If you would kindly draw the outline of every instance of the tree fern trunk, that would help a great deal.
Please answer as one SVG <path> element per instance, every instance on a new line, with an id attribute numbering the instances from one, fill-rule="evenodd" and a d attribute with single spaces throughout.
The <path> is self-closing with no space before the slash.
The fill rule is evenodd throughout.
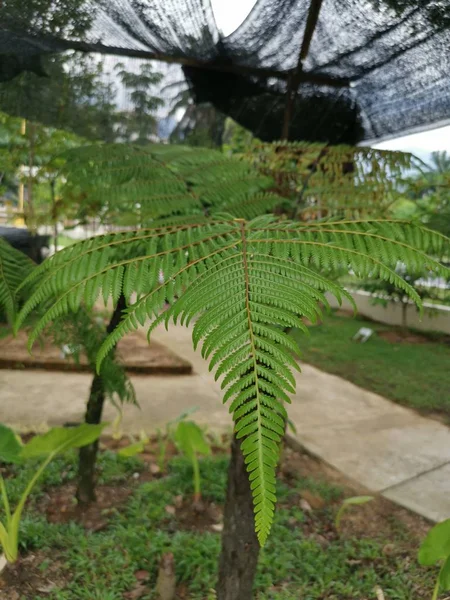
<path id="1" fill-rule="evenodd" d="M 81 448 L 79 452 L 78 483 L 76 497 L 80 505 L 87 505 L 96 501 L 95 488 L 95 467 L 98 450 L 98 440 L 93 443 Z M 101 422 L 105 396 L 104 382 L 101 374 L 96 373 L 92 381 L 90 392 L 85 415 L 85 422 L 89 424 L 98 424 Z M 118 325 L 121 319 L 122 312 L 126 307 L 125 297 L 121 295 L 114 310 L 110 321 L 107 327 L 107 335 L 113 332 Z"/>
<path id="2" fill-rule="evenodd" d="M 259 545 L 254 527 L 253 504 L 248 475 L 241 450 L 239 441 L 233 436 L 228 477 L 227 493 L 224 511 L 224 527 L 222 537 L 222 548 L 219 563 L 219 573 L 217 589 L 217 600 L 251 600 L 259 553 Z"/>

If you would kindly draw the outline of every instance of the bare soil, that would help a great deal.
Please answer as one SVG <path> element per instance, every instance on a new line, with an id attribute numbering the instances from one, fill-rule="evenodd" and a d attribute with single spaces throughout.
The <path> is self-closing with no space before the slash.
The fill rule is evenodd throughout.
<path id="1" fill-rule="evenodd" d="M 408 331 L 403 332 L 400 330 L 393 330 L 389 331 L 381 331 L 376 333 L 381 338 L 391 343 L 396 344 L 398 343 L 403 344 L 429 344 L 431 340 L 429 337 Z"/>
<path id="2" fill-rule="evenodd" d="M 0 339 L 0 368 L 7 369 L 40 369 L 79 372 L 91 372 L 86 356 L 82 355 L 77 363 L 71 357 L 63 358 L 61 349 L 47 340 L 40 344 L 35 344 L 32 356 L 27 349 L 28 333 L 20 330 L 16 337 L 8 336 Z M 118 344 L 118 355 L 128 372 L 133 373 L 152 375 L 168 374 L 173 375 L 183 375 L 192 373 L 192 365 L 162 345 L 154 341 L 149 344 L 145 335 L 140 332 L 133 332 L 124 337 Z"/>

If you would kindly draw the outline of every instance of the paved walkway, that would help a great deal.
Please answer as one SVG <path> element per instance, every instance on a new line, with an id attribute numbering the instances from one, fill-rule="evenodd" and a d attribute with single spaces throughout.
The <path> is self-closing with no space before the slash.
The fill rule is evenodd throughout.
<path id="1" fill-rule="evenodd" d="M 288 413 L 297 427 L 297 439 L 308 449 L 359 483 L 435 521 L 450 518 L 450 429 L 437 421 L 424 418 L 379 396 L 308 365 L 303 365 L 301 374 L 297 374 L 297 392 Z M 162 328 L 154 332 L 154 338 L 193 364 L 194 376 L 134 376 L 133 381 L 141 408 L 125 407 L 123 430 L 136 432 L 143 428 L 152 432 L 191 406 L 200 407 L 195 417 L 198 422 L 207 423 L 213 428 L 231 428 L 231 420 L 226 406 L 222 406 L 220 385 L 215 381 L 200 353 L 193 351 L 190 330 L 173 326 L 168 333 Z M 0 394 L 1 410 L 0 421 L 23 428 L 35 428 L 37 424 L 52 425 L 81 420 L 90 382 L 90 375 L 41 372 L 0 371 Z M 109 406 L 104 417 L 112 421 L 116 412 Z"/>

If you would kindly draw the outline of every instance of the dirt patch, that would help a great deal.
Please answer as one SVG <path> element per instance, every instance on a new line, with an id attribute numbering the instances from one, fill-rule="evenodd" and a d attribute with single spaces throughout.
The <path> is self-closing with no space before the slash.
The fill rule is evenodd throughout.
<path id="1" fill-rule="evenodd" d="M 50 489 L 39 502 L 36 507 L 39 512 L 44 512 L 48 521 L 52 523 L 66 523 L 70 521 L 76 521 L 88 530 L 93 531 L 100 531 L 107 526 L 109 517 L 115 512 L 123 507 L 135 486 L 132 482 L 128 482 L 123 485 L 107 486 L 98 486 L 96 491 L 97 501 L 82 510 L 75 500 L 76 485 L 68 484 Z"/>
<path id="2" fill-rule="evenodd" d="M 333 314 L 340 317 L 353 318 L 354 318 L 354 312 L 353 310 L 340 308 L 339 309 L 335 309 L 333 312 Z"/>
<path id="3" fill-rule="evenodd" d="M 24 557 L 21 557 L 15 564 L 6 566 L 0 577 L 0 600 L 22 600 L 22 598 L 32 598 L 38 595 L 45 596 L 56 588 L 63 587 L 70 577 L 67 573 L 62 562 L 54 554 L 49 561 L 43 552 L 33 552 Z M 40 567 L 45 563 L 45 572 Z"/>
<path id="4" fill-rule="evenodd" d="M 340 536 L 347 537 L 369 537 L 373 539 L 388 539 L 397 541 L 390 550 L 399 549 L 404 550 L 403 544 L 397 542 L 407 536 L 409 546 L 412 538 L 418 542 L 426 535 L 430 527 L 430 522 L 423 518 L 361 486 L 332 467 L 299 448 L 294 449 L 287 447 L 279 476 L 289 484 L 301 478 L 307 478 L 319 483 L 323 482 L 332 483 L 342 490 L 342 497 L 330 500 L 322 497 L 319 490 L 304 494 L 301 489 L 298 495 L 289 499 L 290 505 L 297 502 L 300 508 L 303 506 L 306 518 L 303 528 L 306 534 L 314 537 L 318 535 L 328 541 L 333 540 Z M 341 505 L 344 498 L 369 494 L 375 498 L 366 504 L 350 507 L 343 517 L 339 534 L 335 529 L 333 519 L 330 518 L 328 509 L 332 508 L 336 511 Z M 314 500 L 319 501 L 314 507 Z"/>
<path id="5" fill-rule="evenodd" d="M 378 331 L 377 333 L 378 337 L 387 341 L 394 344 L 427 344 L 431 343 L 430 338 L 416 333 L 408 332 L 410 331 L 403 332 L 400 330 L 392 330 L 388 331 Z"/>
<path id="6" fill-rule="evenodd" d="M 7 369 L 40 369 L 77 372 L 91 372 L 85 355 L 81 355 L 78 363 L 69 357 L 64 358 L 61 349 L 47 340 L 40 344 L 36 344 L 31 355 L 27 351 L 28 333 L 20 330 L 16 337 L 8 336 L 0 339 L 0 368 Z M 183 375 L 192 373 L 192 365 L 162 345 L 154 341 L 148 344 L 146 336 L 140 332 L 133 332 L 124 337 L 118 344 L 118 354 L 128 373 L 155 375 L 167 374 L 172 375 Z"/>

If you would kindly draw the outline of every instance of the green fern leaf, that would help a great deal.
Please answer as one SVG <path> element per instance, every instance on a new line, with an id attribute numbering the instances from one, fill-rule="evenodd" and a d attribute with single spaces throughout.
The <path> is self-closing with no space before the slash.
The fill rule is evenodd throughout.
<path id="1" fill-rule="evenodd" d="M 0 310 L 4 310 L 9 323 L 13 323 L 16 315 L 19 288 L 23 282 L 32 271 L 35 265 L 26 255 L 12 247 L 8 242 L 0 237 Z"/>
<path id="2" fill-rule="evenodd" d="M 193 342 L 209 360 L 217 378 L 222 378 L 223 400 L 229 402 L 249 474 L 253 494 L 256 530 L 261 544 L 265 543 L 270 530 L 275 502 L 275 466 L 286 419 L 286 410 L 283 405 L 294 391 L 297 345 L 281 328 L 287 325 L 306 331 L 304 319 L 316 320 L 327 306 L 326 294 L 333 294 L 339 300 L 347 294 L 333 279 L 335 271 L 352 269 L 359 276 L 368 273 L 392 281 L 419 304 L 417 293 L 395 272 L 398 262 L 421 267 L 424 272 L 448 274 L 433 255 L 448 253 L 448 239 L 424 228 L 396 221 L 367 220 L 296 223 L 263 216 L 248 222 L 225 215 L 219 218 L 194 224 L 175 225 L 103 236 L 77 244 L 37 268 L 38 276 L 31 274 L 36 288 L 22 311 L 19 320 L 24 318 L 32 308 L 43 303 L 50 303 L 50 307 L 30 336 L 31 342 L 54 318 L 81 307 L 87 296 L 91 301 L 101 287 L 105 299 L 116 299 L 123 291 L 129 299 L 135 292 L 138 298 L 125 312 L 122 321 L 102 346 L 98 354 L 98 367 L 124 335 L 150 319 L 149 335 L 159 323 L 194 321 Z M 189 152 L 179 153 L 183 168 L 189 168 Z M 171 306 L 164 311 L 167 301 Z"/>

